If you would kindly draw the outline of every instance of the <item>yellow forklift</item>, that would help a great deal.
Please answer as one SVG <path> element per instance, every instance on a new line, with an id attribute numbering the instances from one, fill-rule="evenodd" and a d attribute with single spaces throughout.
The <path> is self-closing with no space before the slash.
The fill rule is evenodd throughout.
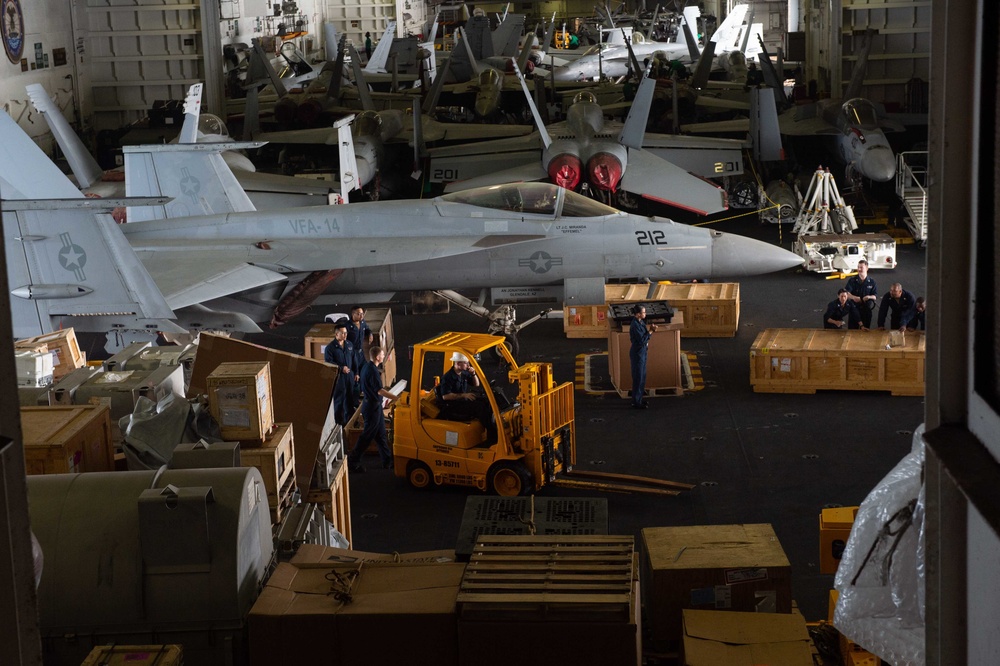
<path id="1" fill-rule="evenodd" d="M 577 472 L 570 478 L 576 459 L 574 388 L 572 382 L 555 383 L 550 363 L 527 363 L 519 366 L 505 345 L 505 336 L 447 331 L 412 347 L 411 381 L 396 403 L 393 424 L 394 473 L 420 490 L 435 485 L 462 485 L 508 497 L 532 493 L 549 484 L 582 488 L 675 495 L 693 485 L 624 475 Z M 477 421 L 468 422 L 442 419 L 436 393 L 440 377 L 451 368 L 451 357 L 456 351 L 464 355 L 482 380 L 480 389 L 492 408 L 499 435 L 495 444 L 486 444 L 486 429 Z M 506 386 L 498 379 L 486 381 L 490 375 L 481 364 L 499 358 L 506 369 Z"/>

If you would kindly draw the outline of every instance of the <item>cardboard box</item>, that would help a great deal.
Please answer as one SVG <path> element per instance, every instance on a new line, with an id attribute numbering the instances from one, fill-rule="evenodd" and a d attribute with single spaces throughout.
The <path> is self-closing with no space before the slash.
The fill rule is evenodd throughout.
<path id="1" fill-rule="evenodd" d="M 687 666 L 758 666 L 764 664 L 771 666 L 809 666 L 813 664 L 808 631 L 803 617 L 798 613 L 781 614 L 710 611 L 685 609 L 682 614 L 683 630 L 683 663 Z"/>
<path id="2" fill-rule="evenodd" d="M 107 406 L 84 406 L 56 407 L 21 407 L 21 424 L 25 455 L 26 470 L 28 474 L 47 474 L 113 471 L 114 465 L 110 413 Z"/>
<path id="3" fill-rule="evenodd" d="M 415 562 L 402 560 L 316 565 L 280 563 L 251 610 L 248 618 L 251 666 L 278 664 L 322 664 L 334 666 L 360 664 L 395 664 L 445 666 L 458 665 L 455 601 L 465 565 L 459 563 Z"/>
<path id="4" fill-rule="evenodd" d="M 87 363 L 80 349 L 76 338 L 74 329 L 70 327 L 55 332 L 15 341 L 15 349 L 30 348 L 40 351 L 40 345 L 45 344 L 47 351 L 54 352 L 53 367 L 54 378 L 58 379 L 77 368 L 82 367 Z"/>
<path id="5" fill-rule="evenodd" d="M 296 479 L 303 497 L 307 494 L 312 477 L 320 442 L 330 438 L 336 425 L 332 412 L 332 393 L 337 374 L 335 367 L 295 354 L 283 352 L 217 335 L 202 333 L 188 392 L 189 397 L 206 393 L 207 375 L 221 363 L 229 361 L 241 362 L 266 361 L 270 364 L 272 397 L 275 421 L 290 422 L 294 425 L 294 439 Z"/>
<path id="6" fill-rule="evenodd" d="M 679 639 L 682 635 L 681 612 L 685 608 L 757 612 L 790 613 L 792 605 L 790 564 L 770 524 L 738 524 L 677 527 L 652 527 L 642 529 L 642 535 L 647 569 L 645 594 L 651 638 L 655 641 L 669 641 Z"/>
<path id="7" fill-rule="evenodd" d="M 819 518 L 820 528 L 820 561 L 819 568 L 821 574 L 835 574 L 838 568 L 859 507 L 839 507 L 822 510 Z"/>
<path id="8" fill-rule="evenodd" d="M 651 335 L 647 355 L 647 391 L 664 390 L 683 391 L 681 368 L 681 357 L 680 333 L 684 326 L 683 316 L 678 311 L 670 324 L 658 324 L 658 330 Z M 631 345 L 629 329 L 620 330 L 613 324 L 609 337 L 608 355 L 610 376 L 613 384 L 620 392 L 626 395 L 632 388 L 632 377 L 629 353 Z"/>
<path id="9" fill-rule="evenodd" d="M 108 645 L 94 647 L 81 666 L 183 666 L 183 649 L 181 645 Z"/>
<path id="10" fill-rule="evenodd" d="M 207 391 L 211 414 L 219 424 L 223 440 L 230 441 L 239 440 L 246 446 L 251 446 L 264 440 L 270 432 L 275 422 L 272 397 L 270 365 L 266 362 L 222 362 L 207 377 Z"/>

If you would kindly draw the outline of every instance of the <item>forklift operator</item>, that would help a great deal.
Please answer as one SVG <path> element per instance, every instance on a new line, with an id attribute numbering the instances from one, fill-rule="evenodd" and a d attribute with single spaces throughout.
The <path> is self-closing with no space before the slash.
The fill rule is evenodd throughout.
<path id="1" fill-rule="evenodd" d="M 466 356 L 455 351 L 450 359 L 453 363 L 453 367 L 445 373 L 438 388 L 438 402 L 441 409 L 441 417 L 447 420 L 464 421 L 477 420 L 486 428 L 487 438 L 485 444 L 489 446 L 496 443 L 498 435 L 492 407 L 483 392 L 474 392 L 473 389 L 481 386 L 479 377 Z"/>

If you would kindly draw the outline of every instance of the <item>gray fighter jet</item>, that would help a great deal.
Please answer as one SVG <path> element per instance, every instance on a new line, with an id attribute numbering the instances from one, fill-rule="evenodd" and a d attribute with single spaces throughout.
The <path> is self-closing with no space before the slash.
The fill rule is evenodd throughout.
<path id="1" fill-rule="evenodd" d="M 527 183 L 489 187 L 422 201 L 393 201 L 257 212 L 231 176 L 220 177 L 226 166 L 211 144 L 152 146 L 141 150 L 148 174 L 129 185 L 129 191 L 145 197 L 138 204 L 162 204 L 164 195 L 175 197 L 168 207 L 154 206 L 158 218 L 118 225 L 105 211 L 130 202 L 84 198 L 6 113 L 0 112 L 0 189 L 6 264 L 11 288 L 14 335 L 28 336 L 72 325 L 79 331 L 152 330 L 175 333 L 203 330 L 259 331 L 258 321 L 278 325 L 306 309 L 324 291 L 351 293 L 473 286 L 551 284 L 573 277 L 606 278 L 647 277 L 651 279 L 734 278 L 781 270 L 802 264 L 799 256 L 767 243 L 661 219 L 626 214 L 551 184 Z M 161 215 L 198 210 L 208 192 L 230 196 L 229 213 L 172 218 Z"/>

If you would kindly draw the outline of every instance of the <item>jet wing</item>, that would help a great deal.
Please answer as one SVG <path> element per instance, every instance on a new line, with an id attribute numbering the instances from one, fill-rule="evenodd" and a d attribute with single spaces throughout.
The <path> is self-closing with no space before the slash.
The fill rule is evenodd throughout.
<path id="1" fill-rule="evenodd" d="M 833 134 L 839 134 L 838 130 L 822 118 L 814 104 L 809 107 L 795 107 L 779 115 L 778 119 L 780 133 L 784 135 L 799 136 Z"/>
<path id="2" fill-rule="evenodd" d="M 468 123 L 443 123 L 424 116 L 423 125 L 423 140 L 428 141 L 474 142 L 484 139 L 497 138 L 522 137 L 532 133 L 535 129 L 529 125 L 488 125 Z M 396 136 L 397 140 L 405 140 L 412 145 L 413 137 L 412 127 L 406 127 Z"/>
<path id="3" fill-rule="evenodd" d="M 338 133 L 336 129 L 329 127 L 320 128 L 291 130 L 259 133 L 255 134 L 255 140 L 283 144 L 305 144 L 328 145 L 338 145 Z"/>
<path id="4" fill-rule="evenodd" d="M 285 279 L 283 274 L 248 264 L 245 260 L 221 260 L 217 253 L 199 252 L 162 252 L 140 251 L 136 253 L 171 308 L 175 310 L 204 302 Z"/>
<path id="5" fill-rule="evenodd" d="M 725 191 L 711 183 L 695 176 L 682 169 L 643 150 L 629 149 L 628 166 L 621 181 L 621 188 L 651 200 L 658 201 L 703 215 L 719 212 L 727 209 Z"/>
<path id="6" fill-rule="evenodd" d="M 239 183 L 252 197 L 253 193 L 260 192 L 291 194 L 325 195 L 332 191 L 340 191 L 340 183 L 333 181 L 316 180 L 308 178 L 299 178 L 275 174 L 256 172 L 234 172 Z"/>

